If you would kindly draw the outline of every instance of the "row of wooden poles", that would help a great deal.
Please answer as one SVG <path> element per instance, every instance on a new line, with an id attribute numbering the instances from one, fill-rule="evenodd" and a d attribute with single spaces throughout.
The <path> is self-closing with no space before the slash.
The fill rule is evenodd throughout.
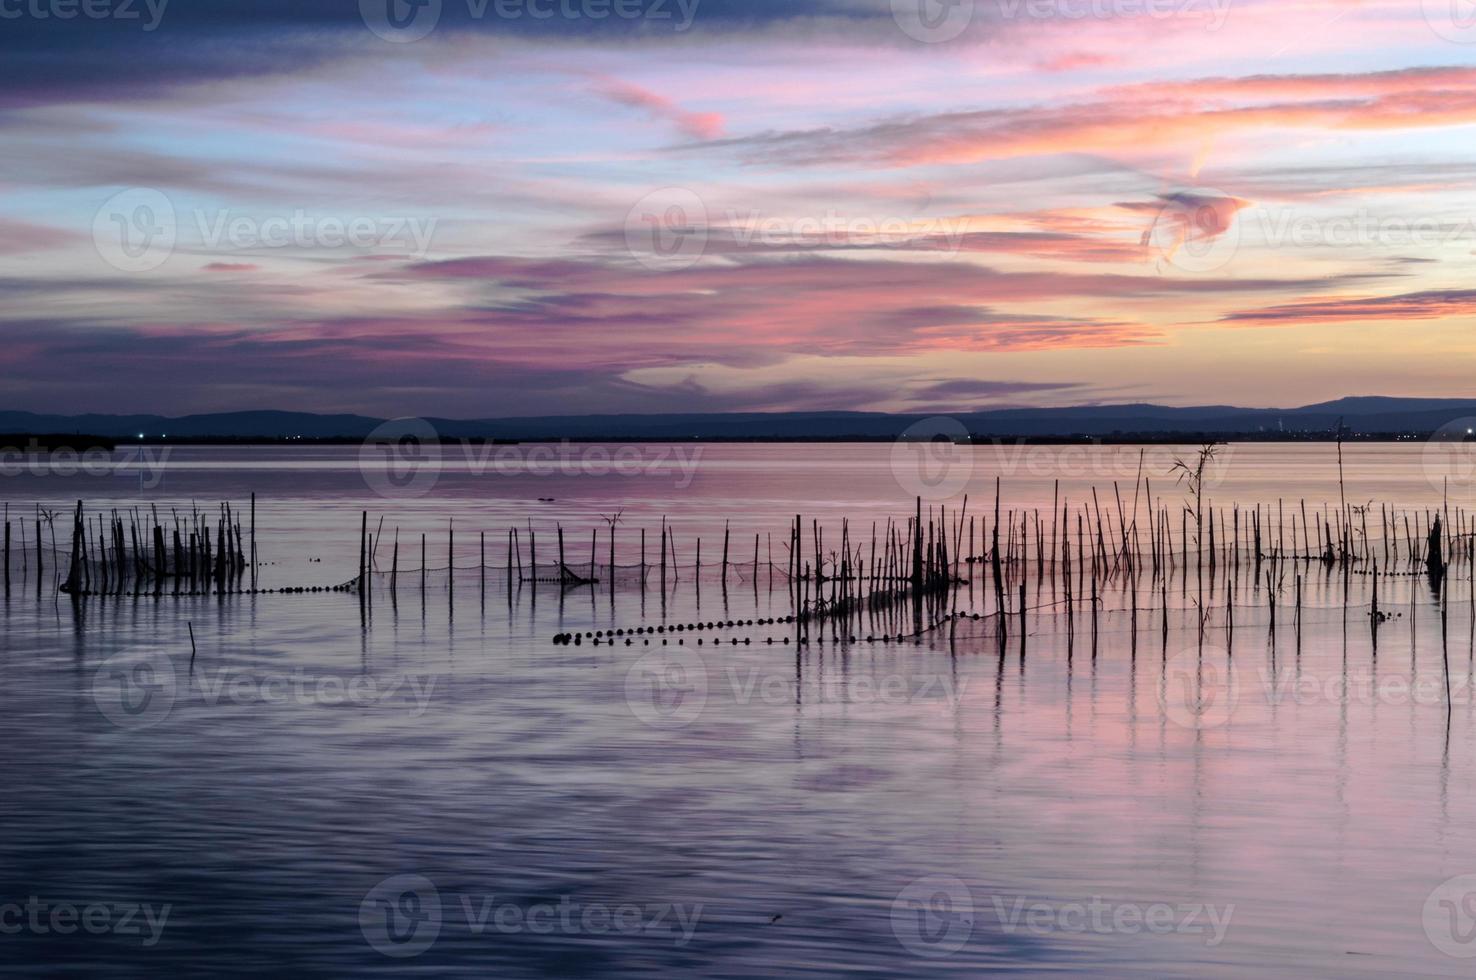
<path id="1" fill-rule="evenodd" d="M 860 583 L 869 582 L 871 592 L 904 585 L 913 592 L 940 591 L 956 578 L 957 560 L 950 573 L 950 553 L 941 513 L 924 524 L 920 497 L 915 519 L 909 521 L 904 531 L 888 522 L 880 562 L 877 555 L 876 527 L 873 523 L 870 563 L 853 555 L 849 520 L 842 523 L 840 551 L 825 552 L 824 530 L 817 520 L 810 525 L 813 554 L 805 556 L 806 530 L 803 518 L 797 515 L 789 530 L 786 565 L 781 577 L 797 597 L 810 596 L 808 585 L 814 584 L 813 602 L 818 606 L 854 600 Z M 597 529 L 590 531 L 589 562 L 572 563 L 567 556 L 564 527 L 556 525 L 557 557 L 549 575 L 539 574 L 536 530 L 527 527 L 527 564 L 523 560 L 522 529 L 508 528 L 504 563 L 507 582 L 550 582 L 567 586 L 590 586 L 600 583 L 600 558 L 604 557 L 611 572 L 618 568 L 615 523 L 609 519 L 608 552 L 601 557 Z M 676 534 L 663 517 L 655 560 L 649 557 L 645 528 L 639 530 L 639 561 L 631 566 L 643 582 L 648 572 L 655 572 L 663 583 L 680 579 Z M 368 511 L 362 513 L 357 582 L 362 590 L 370 574 L 376 571 L 384 531 L 382 518 L 376 531 L 370 532 Z M 739 563 L 735 561 L 730 523 L 725 522 L 721 557 L 717 565 L 724 588 Z M 768 568 L 771 588 L 774 578 L 772 535 L 768 536 L 767 558 L 761 557 L 762 534 L 753 534 L 753 579 L 757 581 L 759 568 Z M 397 589 L 400 572 L 399 528 L 394 529 L 389 549 L 389 582 L 391 590 Z M 454 523 L 447 523 L 447 569 L 455 570 L 456 539 Z M 419 535 L 419 574 L 423 586 L 428 568 L 427 536 Z M 485 532 L 478 532 L 478 569 L 484 573 L 488 566 Z M 696 537 L 693 567 L 702 570 L 702 538 Z M 828 599 L 822 586 L 831 585 Z"/>
<path id="2" fill-rule="evenodd" d="M 922 630 L 925 605 L 936 614 L 940 601 L 957 581 L 958 561 L 952 558 L 942 510 L 924 520 L 920 497 L 913 517 L 904 527 L 888 522 L 879 553 L 874 524 L 869 562 L 853 550 L 849 521 L 842 521 L 840 551 L 826 552 L 822 525 L 797 515 L 789 529 L 786 564 L 780 576 L 793 602 L 796 622 L 807 628 L 810 623 L 847 619 L 867 609 L 891 607 L 910 597 L 915 630 Z M 522 529 L 509 528 L 503 562 L 509 601 L 515 583 L 553 583 L 564 589 L 600 585 L 598 529 L 591 531 L 588 563 L 571 564 L 567 553 L 564 528 L 556 526 L 557 560 L 548 576 L 539 573 L 536 530 L 527 528 L 527 565 L 523 563 Z M 630 566 L 642 590 L 652 572 L 658 578 L 664 606 L 669 582 L 680 581 L 676 533 L 663 518 L 654 562 L 648 553 L 645 528 L 639 531 L 639 562 Z M 382 518 L 371 532 L 367 510 L 361 514 L 358 574 L 355 581 L 363 610 L 372 600 L 371 574 L 378 568 L 378 550 L 385 532 Z M 766 568 L 771 592 L 777 568 L 769 535 L 767 560 L 761 557 L 762 536 L 754 534 L 751 583 L 756 594 L 762 568 Z M 608 550 L 605 555 L 609 589 L 616 589 L 618 517 L 606 518 Z M 726 595 L 730 574 L 736 567 L 730 523 L 725 522 L 719 570 L 721 587 Z M 399 529 L 394 529 L 389 547 L 388 589 L 392 598 L 398 594 L 400 571 Z M 455 523 L 447 523 L 447 592 L 454 591 L 456 566 Z M 486 532 L 478 532 L 478 579 L 481 595 L 486 595 Z M 419 571 L 419 588 L 424 594 L 428 567 L 426 534 L 419 535 Z M 700 597 L 703 541 L 696 537 L 693 582 Z"/>
<path id="3" fill-rule="evenodd" d="M 997 495 L 993 518 L 968 514 L 968 497 L 957 510 L 921 510 L 905 523 L 872 523 L 869 539 L 858 539 L 849 519 L 842 519 L 839 547 L 826 548 L 825 527 L 797 516 L 789 529 L 782 569 L 788 582 L 836 585 L 838 599 L 853 595 L 859 582 L 873 591 L 900 584 L 914 591 L 958 579 L 958 563 L 986 562 L 1013 569 L 1073 569 L 1081 581 L 1088 576 L 1109 580 L 1126 572 L 1224 568 L 1296 562 L 1353 567 L 1381 564 L 1385 568 L 1439 568 L 1470 560 L 1476 525 L 1465 510 L 1402 512 L 1380 507 L 1383 538 L 1368 534 L 1368 508 L 1347 508 L 1361 525 L 1326 506 L 1309 516 L 1304 500 L 1288 515 L 1283 502 L 1250 508 L 1205 506 L 1138 505 L 1138 513 L 1125 511 L 1115 483 L 1116 511 L 1104 511 L 1094 490 L 1092 502 L 1075 506 L 1059 498 L 1049 511 L 1011 509 L 1001 514 Z M 602 556 L 598 529 L 590 529 L 588 560 L 573 561 L 567 555 L 564 527 L 556 526 L 557 550 L 546 574 L 539 571 L 537 530 L 513 527 L 506 531 L 505 570 L 509 580 L 591 585 L 599 580 L 600 561 L 616 569 L 618 533 L 610 527 Z M 646 529 L 640 528 L 636 560 L 627 567 L 679 577 L 678 537 L 663 518 L 654 560 L 648 550 Z M 694 566 L 718 568 L 723 582 L 737 566 L 731 528 L 725 524 L 719 562 L 704 566 L 702 538 L 696 537 Z M 361 532 L 359 579 L 378 568 L 382 529 L 371 534 L 366 511 Z M 753 534 L 752 568 L 777 568 L 770 534 L 766 559 L 762 554 L 763 535 Z M 390 547 L 390 578 L 396 583 L 401 569 L 398 528 Z M 454 564 L 455 528 L 448 524 L 447 568 Z M 479 567 L 487 568 L 485 532 L 479 532 Z M 420 568 L 427 568 L 425 534 L 420 535 Z"/>
<path id="4" fill-rule="evenodd" d="M 1212 593 L 1217 572 L 1253 567 L 1257 579 L 1264 582 L 1273 618 L 1279 595 L 1294 584 L 1299 619 L 1303 569 L 1309 565 L 1374 576 L 1372 624 L 1378 627 L 1378 578 L 1411 568 L 1442 579 L 1452 563 L 1476 564 L 1476 523 L 1465 509 L 1446 506 L 1414 512 L 1346 503 L 1309 508 L 1304 499 L 1243 507 L 1206 503 L 1193 478 L 1187 495 L 1170 501 L 1154 495 L 1151 481 L 1140 475 L 1127 493 L 1114 481 L 1108 507 L 1094 487 L 1087 502 L 1062 500 L 1057 482 L 1050 510 L 1004 508 L 1002 483 L 997 480 L 991 509 L 971 514 L 967 495 L 957 508 L 937 507 L 924 512 L 920 498 L 910 519 L 871 524 L 869 537 L 857 536 L 849 519 L 842 519 L 838 544 L 827 545 L 825 527 L 797 515 L 790 526 L 782 560 L 775 562 L 772 535 L 765 561 L 759 535 L 753 535 L 753 585 L 766 567 L 771 591 L 779 569 L 800 619 L 848 618 L 864 607 L 887 607 L 909 600 L 919 621 L 925 600 L 947 595 L 973 580 L 960 575 L 960 565 L 987 564 L 995 600 L 992 613 L 1002 635 L 1027 612 L 1027 576 L 1034 569 L 1038 593 L 1048 580 L 1073 629 L 1077 606 L 1088 606 L 1094 627 L 1103 591 L 1118 582 L 1129 595 L 1135 630 L 1139 587 L 1166 592 L 1169 574 L 1194 570 L 1199 576 L 1201 609 L 1222 597 L 1203 593 L 1203 576 L 1209 572 Z M 551 582 L 567 588 L 598 585 L 602 556 L 615 589 L 619 514 L 608 518 L 603 557 L 598 527 L 590 531 L 588 561 L 572 561 L 566 551 L 564 527 L 558 525 L 556 561 L 541 572 L 536 530 L 508 528 L 503 561 L 508 592 L 515 582 Z M 640 530 L 638 561 L 628 566 L 644 589 L 649 573 L 658 575 L 664 598 L 668 581 L 680 579 L 676 534 L 663 518 L 654 562 L 648 552 L 645 528 Z M 371 534 L 366 513 L 362 517 L 358 585 L 377 568 L 383 519 Z M 724 590 L 734 567 L 732 528 L 725 523 L 718 570 Z M 396 592 L 401 572 L 398 528 L 390 550 L 389 588 Z M 446 566 L 455 580 L 455 528 L 448 525 Z M 478 568 L 485 592 L 486 534 L 480 531 Z M 419 576 L 424 589 L 427 543 L 421 534 Z M 1227 574 L 1224 602 L 1234 605 L 1236 584 Z M 695 543 L 698 588 L 703 567 L 701 537 Z"/>
<path id="5" fill-rule="evenodd" d="M 1038 582 L 1058 578 L 1067 595 L 1097 593 L 1120 575 L 1133 584 L 1142 570 L 1157 579 L 1173 569 L 1239 568 L 1250 562 L 1277 584 L 1288 564 L 1313 563 L 1378 576 L 1411 567 L 1442 576 L 1449 564 L 1476 560 L 1476 527 L 1467 511 L 1446 507 L 1414 513 L 1372 506 L 1307 509 L 1307 503 L 1219 507 L 1192 497 L 1172 504 L 1155 497 L 1145 478 L 1126 496 L 1115 482 L 1110 507 L 1104 508 L 1094 487 L 1089 502 L 1074 504 L 1055 495 L 1050 510 L 1004 508 L 998 480 L 991 511 L 971 514 L 967 496 L 958 508 L 936 507 L 924 512 L 920 499 L 909 520 L 872 522 L 869 536 L 858 535 L 849 519 L 842 519 L 838 543 L 818 521 L 795 516 L 778 562 L 771 534 L 765 557 L 760 534 L 752 537 L 752 578 L 766 568 L 772 590 L 777 570 L 799 613 L 817 616 L 835 615 L 864 603 L 889 603 L 943 593 L 961 580 L 960 564 L 988 563 L 1000 612 L 1004 612 L 1032 565 Z M 112 510 L 88 515 L 78 500 L 63 590 L 73 593 L 241 591 L 246 571 L 256 588 L 255 495 L 247 528 L 229 503 L 221 503 L 215 520 L 194 507 L 187 514 Z M 505 564 L 507 581 L 589 586 L 598 583 L 602 556 L 615 588 L 619 515 L 606 518 L 605 555 L 600 555 L 599 528 L 591 530 L 588 563 L 570 560 L 563 526 L 556 527 L 556 563 L 540 567 L 537 535 L 532 527 L 507 529 Z M 44 533 L 50 530 L 53 565 L 57 563 L 55 516 L 38 508 L 31 547 L 5 514 L 5 587 L 11 589 L 12 548 L 19 545 L 23 577 L 29 574 L 32 556 L 39 590 L 47 563 Z M 665 585 L 681 577 L 677 535 L 663 518 L 654 562 L 648 552 L 646 529 L 639 529 L 639 563 L 627 566 L 643 585 L 651 572 Z M 366 512 L 361 523 L 359 586 L 378 565 L 384 523 L 371 535 Z M 718 567 L 723 588 L 737 564 L 731 528 L 725 524 Z M 401 571 L 399 530 L 390 549 L 390 589 L 397 590 Z M 455 528 L 448 525 L 447 566 L 454 566 Z M 479 533 L 479 569 L 486 575 L 486 533 Z M 420 581 L 428 568 L 425 535 L 421 535 Z M 697 537 L 695 567 L 703 569 L 702 540 Z M 1371 519 L 1382 533 L 1372 536 Z"/>
<path id="6" fill-rule="evenodd" d="M 229 503 L 221 503 L 214 519 L 196 507 L 183 514 L 173 509 L 166 518 L 156 508 L 103 511 L 90 515 L 80 499 L 75 505 L 64 579 L 60 577 L 62 560 L 57 543 L 55 514 L 37 509 L 34 570 L 27 559 L 22 565 L 22 576 L 35 575 L 38 593 L 48 574 L 42 527 L 50 532 L 52 576 L 60 591 L 71 595 L 174 594 L 223 594 L 255 589 L 258 560 L 256 542 L 256 499 L 251 494 L 248 522 L 243 528 L 240 516 Z M 7 512 L 5 524 L 5 591 L 11 590 L 11 522 Z"/>

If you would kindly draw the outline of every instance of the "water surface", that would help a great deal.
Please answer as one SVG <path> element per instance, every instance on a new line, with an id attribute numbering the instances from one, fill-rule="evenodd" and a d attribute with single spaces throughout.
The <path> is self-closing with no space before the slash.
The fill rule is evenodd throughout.
<path id="1" fill-rule="evenodd" d="M 696 469 L 542 473 L 444 458 L 423 497 L 364 476 L 357 449 L 175 449 L 163 468 L 109 475 L 22 475 L 0 482 L 12 520 L 76 503 L 163 512 L 256 497 L 263 586 L 336 584 L 354 576 L 362 511 L 383 524 L 381 572 L 396 529 L 407 570 L 425 533 L 433 571 L 424 594 L 411 573 L 391 596 L 381 575 L 366 613 L 350 594 L 58 598 L 18 588 L 3 603 L 0 703 L 0 903 L 49 902 L 41 922 L 2 937 L 0 955 L 12 975 L 232 975 L 284 969 L 303 975 L 527 976 L 1048 974 L 1089 970 L 1109 976 L 1467 974 L 1467 882 L 1443 883 L 1476 872 L 1471 613 L 1463 568 L 1443 620 L 1429 582 L 1414 572 L 1383 584 L 1382 606 L 1397 612 L 1372 650 L 1367 583 L 1309 565 L 1300 632 L 1283 607 L 1273 636 L 1263 583 L 1249 567 L 1236 573 L 1234 632 L 1225 629 L 1223 569 L 1206 589 L 1214 609 L 1201 630 L 1193 610 L 1207 595 L 1196 574 L 1170 577 L 1171 631 L 1164 641 L 1144 586 L 1137 631 L 1121 588 L 1105 596 L 1095 640 L 1079 614 L 1070 635 L 1051 583 L 1035 583 L 1025 643 L 975 619 L 904 640 L 796 643 L 792 625 L 746 623 L 789 614 L 789 593 L 743 568 L 724 587 L 715 568 L 725 520 L 749 563 L 757 533 L 763 561 L 795 516 L 863 529 L 910 513 L 919 492 L 950 508 L 992 509 L 995 476 L 1002 476 L 1006 510 L 1135 491 L 1138 449 L 1011 460 L 1003 449 L 972 450 L 961 481 L 956 458 L 899 463 L 892 446 L 697 446 Z M 534 528 L 544 549 L 562 522 L 572 560 L 589 560 L 588 531 L 619 510 L 618 563 L 637 562 L 641 527 L 651 554 L 664 516 L 686 566 L 702 537 L 705 572 L 675 571 L 666 593 L 621 579 L 615 589 L 508 586 L 501 570 L 508 527 Z M 1236 446 L 1209 491 L 1219 505 L 1339 501 L 1334 446 Z M 1432 470 L 1421 446 L 1346 446 L 1343 495 L 1415 509 L 1462 505 L 1470 489 Z M 555 646 L 555 634 L 732 621 L 737 625 Z M 109 926 L 61 935 L 44 916 L 56 905 L 108 910 Z M 1164 449 L 1144 455 L 1154 499 L 1183 500 Z M 157 939 L 117 927 L 126 907 L 169 905 Z M 988 614 L 993 598 L 979 580 L 960 607 Z M 449 528 L 455 530 L 455 588 L 445 574 Z M 483 591 L 479 534 L 486 532 L 489 571 Z M 154 700 L 121 700 L 134 683 Z"/>

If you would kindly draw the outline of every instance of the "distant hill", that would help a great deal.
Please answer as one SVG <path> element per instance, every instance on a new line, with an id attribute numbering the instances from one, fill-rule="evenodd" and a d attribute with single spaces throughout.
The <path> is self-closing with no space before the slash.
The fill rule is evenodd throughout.
<path id="1" fill-rule="evenodd" d="M 1262 438 L 1313 438 L 1334 433 L 1340 419 L 1352 435 L 1416 435 L 1432 432 L 1453 421 L 1476 416 L 1476 399 L 1352 397 L 1292 409 L 1257 409 L 1228 406 L 1171 407 L 1148 404 L 1003 409 L 947 415 L 976 436 L 1048 438 L 1161 438 L 1175 435 Z M 566 416 L 460 420 L 431 418 L 427 420 L 444 438 L 634 440 L 702 439 L 721 440 L 830 440 L 895 438 L 934 415 L 849 412 L 762 413 Z M 385 420 L 364 416 L 265 411 L 180 416 L 91 414 L 70 416 L 0 410 L 0 432 L 86 433 L 126 440 L 281 440 L 361 440 Z"/>

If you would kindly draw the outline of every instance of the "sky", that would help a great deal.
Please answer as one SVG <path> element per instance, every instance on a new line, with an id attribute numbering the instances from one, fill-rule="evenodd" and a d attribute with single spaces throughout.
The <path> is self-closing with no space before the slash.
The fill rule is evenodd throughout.
<path id="1" fill-rule="evenodd" d="M 1451 0 L 0 0 L 0 408 L 53 412 L 185 413 L 266 409 L 462 417 L 639 412 L 870 410 L 942 413 L 1005 406 L 1142 402 L 1290 407 L 1347 395 L 1471 396 L 1476 312 L 1476 4 Z"/>

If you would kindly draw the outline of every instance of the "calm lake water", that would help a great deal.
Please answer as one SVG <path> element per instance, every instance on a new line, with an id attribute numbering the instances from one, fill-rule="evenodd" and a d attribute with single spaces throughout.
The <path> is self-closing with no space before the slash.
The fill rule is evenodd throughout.
<path id="1" fill-rule="evenodd" d="M 1373 650 L 1365 579 L 1305 565 L 1301 629 L 1293 625 L 1286 582 L 1274 633 L 1261 569 L 1220 570 L 1207 587 L 1183 568 L 1142 592 L 1136 624 L 1122 580 L 1104 595 L 1095 637 L 1079 612 L 1070 633 L 1051 581 L 1035 582 L 1024 644 L 976 619 L 909 638 L 795 641 L 789 592 L 752 568 L 754 544 L 776 560 L 796 514 L 859 537 L 924 503 L 992 512 L 998 476 L 1005 508 L 1027 509 L 1133 496 L 1141 473 L 1154 500 L 1179 509 L 1187 491 L 1168 471 L 1193 448 L 945 450 L 903 445 L 682 446 L 444 448 L 387 460 L 354 448 L 152 448 L 64 471 L 12 461 L 0 486 L 16 535 L 0 636 L 0 961 L 7 975 L 374 975 L 550 977 L 623 976 L 1212 975 L 1469 976 L 1476 951 L 1476 727 L 1469 568 L 1453 569 L 1444 614 L 1428 580 L 1410 570 L 1379 585 L 1387 621 Z M 246 514 L 254 492 L 262 587 L 337 585 L 355 576 L 362 514 L 379 530 L 372 603 L 344 593 L 69 598 L 22 583 L 38 505 L 53 513 L 62 549 L 73 505 L 180 515 L 227 501 Z M 1205 476 L 1216 506 L 1339 505 L 1338 461 L 1334 445 L 1228 446 Z M 1466 459 L 1420 445 L 1344 446 L 1344 490 L 1350 503 L 1456 511 L 1476 500 Z M 664 517 L 679 555 L 667 590 L 627 575 L 592 588 L 506 583 L 507 531 L 534 529 L 543 563 L 563 525 L 570 565 L 607 556 L 606 517 L 619 512 L 616 564 L 638 564 L 643 527 L 653 563 Z M 555 634 L 660 627 L 604 643 L 554 644 Z M 716 568 L 726 521 L 740 568 L 724 587 Z M 988 613 L 993 596 L 972 577 L 959 608 Z M 385 577 L 397 532 L 401 575 L 393 595 Z M 432 569 L 423 592 L 417 574 L 422 533 Z M 448 529 L 454 529 L 454 588 L 447 583 Z M 904 631 L 886 619 L 864 623 L 878 635 Z M 1165 640 L 1155 602 L 1172 607 Z M 1233 631 L 1222 607 L 1234 581 Z"/>

